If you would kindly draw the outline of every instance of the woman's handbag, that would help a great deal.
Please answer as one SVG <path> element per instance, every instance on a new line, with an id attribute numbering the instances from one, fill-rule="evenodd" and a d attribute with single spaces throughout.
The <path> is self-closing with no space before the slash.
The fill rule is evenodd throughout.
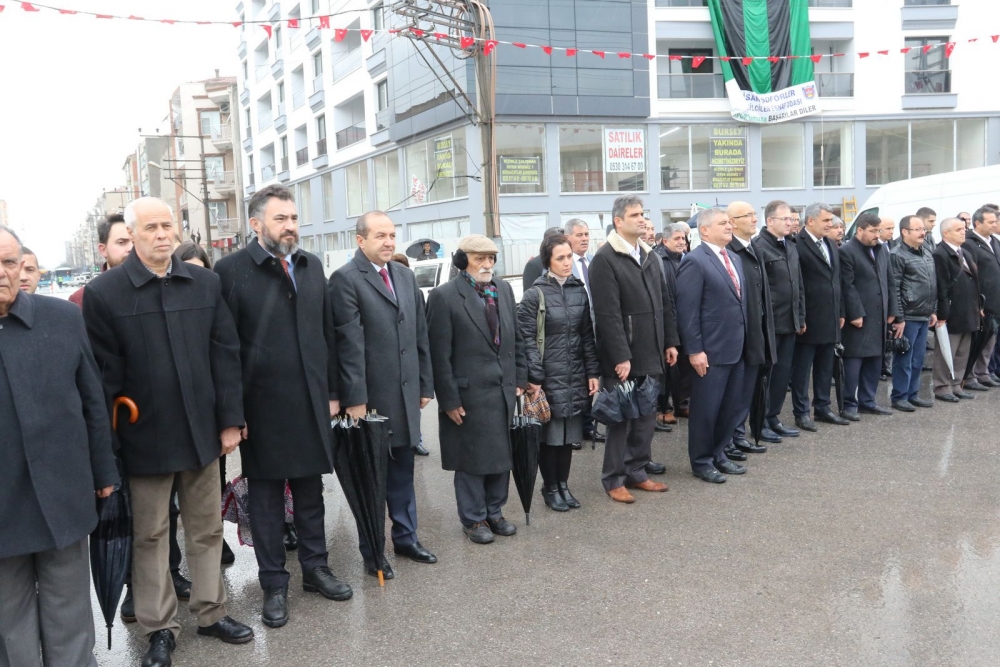
<path id="1" fill-rule="evenodd" d="M 551 419 L 551 409 L 546 397 L 544 391 L 540 388 L 533 400 L 530 395 L 525 393 L 524 398 L 525 398 L 523 410 L 524 415 L 537 419 L 540 423 L 548 423 Z"/>

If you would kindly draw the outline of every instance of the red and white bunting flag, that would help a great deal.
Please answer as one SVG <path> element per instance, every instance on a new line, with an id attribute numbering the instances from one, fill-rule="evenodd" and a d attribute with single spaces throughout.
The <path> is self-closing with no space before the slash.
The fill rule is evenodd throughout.
<path id="1" fill-rule="evenodd" d="M 779 62 L 780 58 L 776 56 L 770 56 L 766 59 L 773 64 Z"/>
<path id="2" fill-rule="evenodd" d="M 158 22 L 173 25 L 176 23 L 176 20 L 166 19 L 162 19 Z"/>
<path id="3" fill-rule="evenodd" d="M 992 35 L 991 38 L 994 43 L 997 43 L 1000 38 L 1000 35 Z"/>
<path id="4" fill-rule="evenodd" d="M 363 41 L 367 42 L 369 38 L 370 38 L 374 31 L 372 30 L 364 29 L 359 30 L 363 40 Z"/>
<path id="5" fill-rule="evenodd" d="M 567 48 L 565 52 L 567 57 L 571 57 L 576 55 L 578 53 L 578 49 L 572 48 Z"/>
<path id="6" fill-rule="evenodd" d="M 740 60 L 744 66 L 748 66 L 753 62 L 753 58 L 751 57 L 744 57 Z"/>
<path id="7" fill-rule="evenodd" d="M 111 19 L 116 18 L 112 15 L 104 14 L 97 14 L 96 13 L 95 18 L 100 19 Z M 172 24 L 175 21 L 171 21 Z"/>
<path id="8" fill-rule="evenodd" d="M 706 61 L 706 57 L 701 55 L 697 55 L 692 58 L 692 67 L 696 69 L 702 65 Z"/>
<path id="9" fill-rule="evenodd" d="M 347 29 L 335 28 L 334 41 L 336 42 L 340 42 L 344 40 L 347 34 Z"/>
<path id="10" fill-rule="evenodd" d="M 669 54 L 669 60 L 672 61 L 680 61 L 682 60 L 682 56 L 678 55 L 671 54 L 670 56 Z"/>
<path id="11" fill-rule="evenodd" d="M 272 37 L 272 26 L 268 24 L 262 24 L 262 26 L 261 26 L 265 31 L 266 32 L 269 39 Z"/>
<path id="12" fill-rule="evenodd" d="M 597 56 L 603 59 L 605 58 L 606 52 L 597 50 L 592 50 L 592 53 Z"/>
<path id="13" fill-rule="evenodd" d="M 415 28 L 411 28 L 410 31 L 412 34 L 418 37 L 422 37 L 425 35 L 425 31 L 421 29 Z"/>
<path id="14" fill-rule="evenodd" d="M 642 54 L 644 58 L 651 61 L 655 59 L 657 55 L 653 54 Z"/>
<path id="15" fill-rule="evenodd" d="M 922 52 L 923 54 L 927 54 L 930 50 L 936 46 L 935 44 L 927 44 L 922 47 Z"/>
<path id="16" fill-rule="evenodd" d="M 462 49 L 468 49 L 472 47 L 475 43 L 475 39 L 473 37 L 463 36 L 460 39 L 460 45 Z"/>
<path id="17" fill-rule="evenodd" d="M 887 50 L 880 50 L 877 52 L 881 55 L 889 55 L 889 51 Z"/>
<path id="18" fill-rule="evenodd" d="M 484 46 L 483 51 L 486 56 L 490 55 L 499 43 L 497 40 L 486 40 Z"/>
<path id="19" fill-rule="evenodd" d="M 434 38 L 439 41 L 442 39 L 446 39 L 447 38 L 447 34 L 439 32 L 434 32 L 433 35 Z"/>
<path id="20" fill-rule="evenodd" d="M 628 52 L 620 52 L 616 55 L 618 55 L 619 59 L 630 59 L 632 56 L 632 54 Z"/>
<path id="21" fill-rule="evenodd" d="M 240 21 L 233 21 L 235 22 L 231 22 L 231 24 L 234 28 L 238 28 L 242 26 L 244 24 Z"/>
<path id="22" fill-rule="evenodd" d="M 541 48 L 546 54 L 551 55 L 553 50 L 553 47 L 549 46 L 541 46 Z"/>
<path id="23" fill-rule="evenodd" d="M 5 5 L 0 5 L 0 12 L 1 14 L 4 10 L 5 9 Z"/>
<path id="24" fill-rule="evenodd" d="M 20 2 L 22 10 L 29 12 L 38 12 L 39 10 L 33 6 L 30 2 Z"/>
<path id="25" fill-rule="evenodd" d="M 133 15 L 129 15 L 127 18 L 130 20 L 137 20 L 141 21 L 146 20 L 142 17 L 141 17 Z"/>
<path id="26" fill-rule="evenodd" d="M 822 59 L 822 55 L 820 54 L 814 54 L 810 56 L 811 61 L 816 64 L 820 63 Z"/>
<path id="27" fill-rule="evenodd" d="M 721 58 L 720 59 L 725 62 L 729 62 L 731 59 L 731 57 L 727 56 L 721 56 Z"/>
<path id="28" fill-rule="evenodd" d="M 73 10 L 60 9 L 58 10 L 60 14 L 69 15 L 73 15 L 77 14 L 77 11 Z"/>
<path id="29" fill-rule="evenodd" d="M 524 49 L 527 48 L 527 44 L 523 43 L 519 43 L 515 42 L 516 43 L 512 43 L 512 45 L 518 48 Z"/>
<path id="30" fill-rule="evenodd" d="M 860 58 L 865 58 L 869 57 L 870 53 L 868 52 L 858 52 L 859 59 Z"/>
<path id="31" fill-rule="evenodd" d="M 947 42 L 945 46 L 945 56 L 950 57 L 955 48 L 956 44 L 955 42 Z"/>
<path id="32" fill-rule="evenodd" d="M 330 16 L 319 16 L 319 29 L 330 29 Z"/>
<path id="33" fill-rule="evenodd" d="M 904 47 L 900 49 L 900 53 L 905 54 L 903 55 L 908 54 L 912 47 Z"/>
<path id="34" fill-rule="evenodd" d="M 287 27 L 290 29 L 299 29 L 299 19 L 295 18 L 287 19 Z"/>
<path id="35" fill-rule="evenodd" d="M 978 38 L 971 38 L 967 41 L 970 43 L 974 43 L 978 41 Z"/>

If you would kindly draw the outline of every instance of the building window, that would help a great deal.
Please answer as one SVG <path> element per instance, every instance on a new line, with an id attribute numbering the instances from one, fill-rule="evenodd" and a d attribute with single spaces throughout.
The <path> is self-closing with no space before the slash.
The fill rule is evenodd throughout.
<path id="1" fill-rule="evenodd" d="M 284 103 L 285 99 L 285 86 L 284 82 L 279 82 L 277 86 L 277 96 L 279 104 Z"/>
<path id="2" fill-rule="evenodd" d="M 866 184 L 870 186 L 883 184 L 908 178 L 908 149 L 909 145 L 908 134 L 909 129 L 907 121 L 888 121 L 884 122 L 866 122 Z"/>
<path id="3" fill-rule="evenodd" d="M 672 48 L 665 54 L 670 57 L 657 59 L 657 94 L 660 99 L 720 98 L 725 97 L 724 81 L 721 73 L 714 73 L 715 62 L 712 48 L 686 48 L 680 49 Z M 694 57 L 703 57 L 704 59 L 698 66 L 694 67 Z M 670 59 L 680 55 L 680 60 Z"/>
<path id="4" fill-rule="evenodd" d="M 322 49 L 312 55 L 313 70 L 314 74 L 314 78 L 318 78 L 322 76 L 323 72 L 323 64 Z"/>
<path id="5" fill-rule="evenodd" d="M 372 20 L 372 28 L 375 30 L 384 30 L 384 7 L 382 3 L 379 3 L 371 8 Z"/>
<path id="6" fill-rule="evenodd" d="M 376 83 L 376 110 L 381 111 L 387 109 L 388 105 L 388 83 L 386 78 Z"/>
<path id="7" fill-rule="evenodd" d="M 956 123 L 956 169 L 960 170 L 981 167 L 985 166 L 986 126 L 984 119 L 958 119 Z"/>
<path id="8" fill-rule="evenodd" d="M 499 190 L 500 194 L 537 194 L 545 192 L 545 126 L 541 124 L 497 124 L 496 129 L 496 147 Z"/>
<path id="9" fill-rule="evenodd" d="M 311 0 L 311 13 L 314 17 L 320 13 L 320 0 Z"/>
<path id="10" fill-rule="evenodd" d="M 281 171 L 285 172 L 289 171 L 289 162 L 288 139 L 286 135 L 279 138 L 280 151 L 281 151 L 280 157 Z"/>
<path id="11" fill-rule="evenodd" d="M 225 170 L 224 161 L 224 157 L 220 156 L 209 156 L 204 158 L 204 166 L 206 175 L 208 180 L 216 180 L 221 179 Z"/>
<path id="12" fill-rule="evenodd" d="M 829 123 L 818 123 L 813 123 L 813 186 L 818 187 L 836 187 L 853 186 L 853 124 L 849 122 Z"/>
<path id="13" fill-rule="evenodd" d="M 950 93 L 950 77 L 949 60 L 945 54 L 945 48 L 942 43 L 947 42 L 948 37 L 924 37 L 920 38 L 907 38 L 903 44 L 910 49 L 904 57 L 905 94 L 933 94 Z M 925 52 L 924 46 L 935 45 L 930 48 Z"/>
<path id="14" fill-rule="evenodd" d="M 208 111 L 201 111 L 199 115 L 200 117 L 200 127 L 202 136 L 218 136 L 221 130 L 221 113 L 217 110 L 212 110 Z"/>
<path id="15" fill-rule="evenodd" d="M 645 187 L 645 129 L 641 127 L 588 125 L 565 125 L 559 127 L 561 192 L 596 192 L 643 191 Z"/>
<path id="16" fill-rule="evenodd" d="M 334 203 L 333 180 L 332 172 L 327 172 L 321 176 L 321 182 L 323 201 L 323 216 L 324 220 L 329 221 L 334 219 Z"/>
<path id="17" fill-rule="evenodd" d="M 438 239 L 451 238 L 459 238 L 467 235 L 471 232 L 470 217 L 462 217 L 426 222 L 408 224 L 406 230 L 407 238 L 413 240 L 424 238 Z"/>
<path id="18" fill-rule="evenodd" d="M 228 211 L 228 205 L 226 201 L 208 201 L 208 206 L 211 223 L 217 226 L 220 220 L 225 220 L 229 218 Z"/>
<path id="19" fill-rule="evenodd" d="M 659 129 L 661 190 L 691 190 L 689 126 L 660 125 Z"/>
<path id="20" fill-rule="evenodd" d="M 464 128 L 459 128 L 454 132 L 450 132 L 408 145 L 405 149 L 406 172 L 410 182 L 405 186 L 408 194 L 413 196 L 407 201 L 410 206 L 459 198 L 468 197 L 468 190 Z"/>
<path id="21" fill-rule="evenodd" d="M 326 137 L 327 138 L 326 132 L 325 115 L 322 114 L 316 117 L 317 143 L 317 156 L 327 155 Z"/>
<path id="22" fill-rule="evenodd" d="M 347 217 L 356 217 L 370 210 L 369 199 L 369 183 L 367 165 L 367 161 L 361 161 L 345 167 L 347 195 Z"/>
<path id="23" fill-rule="evenodd" d="M 248 63 L 245 59 L 242 63 L 242 69 L 244 84 L 244 88 L 248 87 L 247 86 L 247 82 L 249 78 L 248 71 Z"/>
<path id="24" fill-rule="evenodd" d="M 804 188 L 804 125 L 800 123 L 784 123 L 780 124 L 761 126 L 761 164 L 763 188 Z"/>
<path id="25" fill-rule="evenodd" d="M 275 52 L 274 56 L 276 60 L 278 57 L 277 50 L 282 48 L 282 30 L 280 26 L 275 26 L 273 31 L 274 35 Z"/>
<path id="26" fill-rule="evenodd" d="M 500 214 L 500 223 L 502 239 L 505 244 L 518 243 L 533 243 L 542 237 L 549 224 L 548 215 L 544 213 L 536 214 Z"/>
<path id="27" fill-rule="evenodd" d="M 583 219 L 587 224 L 590 232 L 591 250 L 593 251 L 595 241 L 603 241 L 606 237 L 606 227 L 612 223 L 611 211 L 604 212 L 561 213 L 560 218 L 560 225 L 564 228 L 569 221 L 573 219 Z"/>
<path id="28" fill-rule="evenodd" d="M 747 130 L 745 126 L 729 125 L 660 125 L 658 129 L 660 161 L 660 190 L 749 190 Z"/>
<path id="29" fill-rule="evenodd" d="M 337 249 L 336 242 L 337 234 L 333 233 L 329 233 L 324 235 L 324 252 L 329 252 L 333 251 Z"/>
<path id="30" fill-rule="evenodd" d="M 296 195 L 295 197 L 298 209 L 300 226 L 312 224 L 313 220 L 311 216 L 312 209 L 311 182 L 307 180 L 301 182 L 296 185 Z"/>
<path id="31" fill-rule="evenodd" d="M 954 171 L 955 142 L 954 137 L 954 120 L 932 120 L 912 121 L 910 130 L 911 164 L 909 177 L 914 178 Z"/>
<path id="32" fill-rule="evenodd" d="M 374 168 L 375 186 L 375 209 L 386 211 L 398 208 L 405 195 L 403 195 L 400 180 L 399 158 L 398 151 L 394 150 L 377 156 L 372 159 Z"/>

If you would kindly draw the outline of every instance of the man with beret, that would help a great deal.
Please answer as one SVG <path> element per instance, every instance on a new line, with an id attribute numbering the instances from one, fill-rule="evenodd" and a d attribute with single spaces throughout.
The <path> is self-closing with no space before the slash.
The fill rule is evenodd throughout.
<path id="1" fill-rule="evenodd" d="M 527 386 L 527 366 L 522 338 L 516 323 L 516 305 L 511 287 L 504 280 L 494 280 L 493 270 L 499 250 L 492 240 L 476 233 L 462 239 L 452 261 L 461 273 L 431 292 L 427 304 L 428 328 L 434 379 L 439 405 L 439 435 L 443 469 L 455 472 L 454 480 L 459 517 L 463 525 L 463 531 L 475 544 L 493 543 L 495 535 L 508 536 L 516 534 L 516 527 L 503 517 L 502 508 L 506 504 L 512 463 L 509 429 L 516 401 Z"/>

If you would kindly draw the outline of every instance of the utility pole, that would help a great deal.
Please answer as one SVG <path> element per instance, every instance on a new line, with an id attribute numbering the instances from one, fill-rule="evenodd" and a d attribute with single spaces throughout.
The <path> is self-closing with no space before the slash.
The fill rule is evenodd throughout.
<path id="1" fill-rule="evenodd" d="M 405 20 L 398 33 L 411 39 L 417 52 L 456 102 L 479 129 L 483 156 L 482 177 L 484 192 L 484 217 L 487 235 L 499 240 L 501 233 L 499 217 L 497 167 L 495 143 L 495 103 L 496 61 L 488 42 L 495 39 L 492 17 L 487 6 L 478 0 L 398 0 L 392 7 L 393 12 Z M 476 71 L 476 90 L 473 94 L 475 101 L 464 90 L 435 51 L 435 45 L 443 45 L 449 48 L 461 59 L 473 58 Z M 419 42 L 423 42 L 426 50 L 437 62 L 437 69 L 423 55 Z M 449 83 L 456 89 L 457 93 L 452 92 Z"/>

